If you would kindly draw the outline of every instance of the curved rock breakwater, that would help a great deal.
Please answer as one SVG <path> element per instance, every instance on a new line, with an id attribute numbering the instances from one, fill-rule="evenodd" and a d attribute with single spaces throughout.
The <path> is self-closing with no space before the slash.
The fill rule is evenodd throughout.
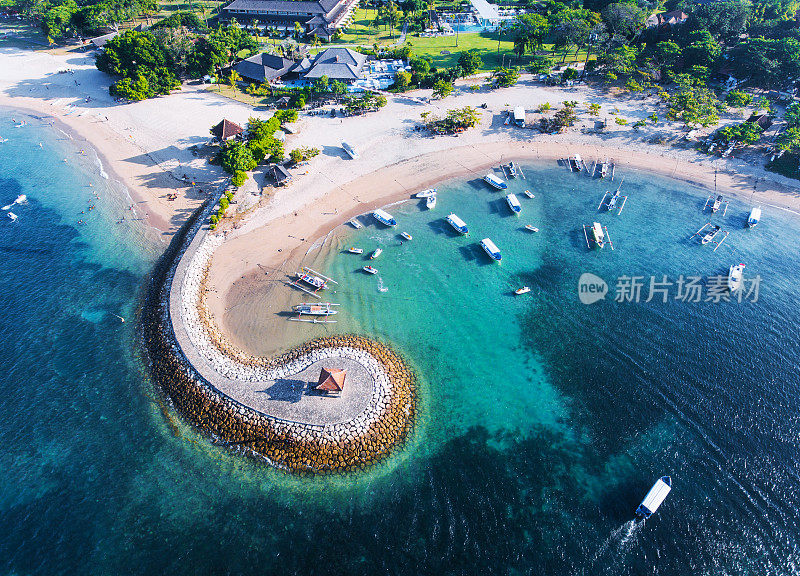
<path id="1" fill-rule="evenodd" d="M 412 428 L 416 409 L 415 375 L 400 356 L 384 344 L 360 336 L 345 335 L 316 339 L 273 358 L 249 357 L 238 351 L 210 346 L 217 338 L 208 338 L 207 327 L 197 312 L 207 263 L 215 237 L 203 235 L 202 224 L 211 207 L 210 201 L 198 210 L 175 237 L 155 268 L 147 293 L 142 319 L 142 338 L 154 379 L 181 414 L 218 443 L 263 459 L 276 466 L 297 473 L 324 473 L 362 469 L 381 460 L 402 444 Z M 221 381 L 259 382 L 292 375 L 323 359 L 342 357 L 361 363 L 372 378 L 372 390 L 366 409 L 346 420 L 322 423 L 285 419 L 250 407 L 222 391 Z M 176 327 L 191 341 L 191 350 L 184 350 L 187 338 L 176 338 Z M 172 284 L 177 270 L 183 281 L 178 291 Z M 205 367 L 203 375 L 190 360 Z M 180 303 L 169 302 L 181 293 Z M 341 402 L 344 398 L 330 398 L 330 402 Z M 189 260 L 179 267 L 182 258 Z"/>

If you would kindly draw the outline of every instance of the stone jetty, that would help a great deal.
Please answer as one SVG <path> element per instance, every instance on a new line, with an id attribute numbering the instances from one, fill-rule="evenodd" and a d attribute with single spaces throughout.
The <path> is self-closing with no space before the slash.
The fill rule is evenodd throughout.
<path id="1" fill-rule="evenodd" d="M 223 236 L 209 233 L 204 223 L 213 206 L 211 200 L 197 211 L 176 236 L 156 266 L 147 294 L 142 320 L 141 335 L 154 379 L 180 413 L 217 443 L 265 460 L 274 466 L 296 473 L 320 474 L 366 468 L 384 458 L 404 442 L 412 428 L 416 411 L 416 377 L 403 359 L 387 345 L 361 336 L 344 335 L 315 339 L 285 353 L 269 358 L 248 356 L 231 345 L 214 325 L 204 305 L 205 280 L 210 259 Z M 363 397 L 357 413 L 340 410 L 325 418 L 318 418 L 318 411 L 287 417 L 269 404 L 248 402 L 248 391 L 256 386 L 289 378 L 323 361 L 335 364 L 337 360 L 358 363 Z M 343 402 L 344 398 L 322 398 L 322 402 Z"/>

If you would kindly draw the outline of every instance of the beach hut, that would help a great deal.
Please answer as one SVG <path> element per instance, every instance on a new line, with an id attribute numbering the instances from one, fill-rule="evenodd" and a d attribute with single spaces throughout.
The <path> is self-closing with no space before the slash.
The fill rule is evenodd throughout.
<path id="1" fill-rule="evenodd" d="M 338 394 L 343 390 L 346 376 L 346 370 L 337 368 L 327 368 L 323 367 L 320 374 L 315 390 L 322 391 L 328 393 L 333 393 Z"/>
<path id="2" fill-rule="evenodd" d="M 244 132 L 243 128 L 237 124 L 226 119 L 224 119 L 218 124 L 211 128 L 211 132 L 214 137 L 221 142 L 223 142 L 240 135 Z"/>
<path id="3" fill-rule="evenodd" d="M 290 181 L 292 177 L 288 170 L 281 165 L 276 164 L 269 169 L 268 174 L 272 179 L 275 183 L 276 186 L 281 186 L 285 185 Z"/>

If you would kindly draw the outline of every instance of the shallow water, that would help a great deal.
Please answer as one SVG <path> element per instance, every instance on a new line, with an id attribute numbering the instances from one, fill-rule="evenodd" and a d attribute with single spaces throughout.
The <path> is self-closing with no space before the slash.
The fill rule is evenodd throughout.
<path id="1" fill-rule="evenodd" d="M 421 375 L 422 415 L 409 445 L 385 464 L 361 476 L 297 480 L 215 448 L 179 420 L 153 393 L 134 344 L 136 299 L 161 246 L 136 225 L 116 224 L 128 206 L 124 194 L 102 176 L 90 153 L 81 156 L 64 136 L 29 117 L 27 127 L 14 129 L 10 112 L 0 112 L 0 173 L 0 206 L 27 193 L 16 224 L 0 218 L 2 333 L 0 356 L 0 567 L 13 574 L 222 573 L 351 574 L 490 573 L 595 574 L 784 574 L 796 572 L 800 477 L 797 472 L 798 342 L 793 336 L 798 307 L 796 249 L 785 239 L 798 237 L 797 217 L 765 206 L 763 223 L 753 231 L 742 228 L 748 203 L 734 200 L 722 222 L 732 233 L 716 254 L 686 238 L 703 224 L 704 193 L 673 181 L 628 172 L 622 188 L 630 197 L 621 217 L 595 212 L 599 198 L 608 186 L 545 164 L 524 167 L 528 180 L 511 183 L 516 192 L 529 186 L 537 199 L 521 197 L 523 216 L 511 217 L 500 195 L 473 181 L 443 183 L 437 208 L 429 213 L 412 201 L 389 209 L 400 221 L 399 229 L 337 230 L 309 264 L 341 282 L 329 299 L 343 303 L 339 324 L 324 327 L 291 323 L 289 337 L 298 340 L 328 331 L 354 331 L 384 338 L 405 354 Z M 717 275 L 739 260 L 747 264 L 746 277 L 762 276 L 758 303 L 613 302 L 618 275 Z M 656 515 L 645 523 L 631 523 L 632 511 L 657 476 L 671 473 L 675 490 Z M 589 306 L 579 303 L 576 286 L 581 272 L 592 272 L 609 282 L 613 296 Z M 617 250 L 587 251 L 580 228 L 596 219 L 607 225 Z M 377 278 L 359 272 L 364 259 L 340 251 L 351 245 L 383 249 Z M 451 235 L 441 220 L 452 209 L 472 227 L 468 238 Z M 491 264 L 475 244 L 489 235 L 504 253 L 503 265 Z M 526 283 L 532 293 L 515 298 L 509 292 Z M 401 245 L 396 232 L 408 230 L 415 239 Z M 528 221 L 542 229 L 538 235 L 520 229 Z"/>

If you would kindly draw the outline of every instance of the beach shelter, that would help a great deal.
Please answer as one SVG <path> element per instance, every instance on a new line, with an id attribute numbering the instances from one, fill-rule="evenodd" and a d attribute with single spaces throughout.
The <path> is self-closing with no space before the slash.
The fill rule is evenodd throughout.
<path id="1" fill-rule="evenodd" d="M 240 135 L 244 132 L 243 128 L 237 124 L 224 118 L 220 123 L 214 126 L 211 130 L 212 135 L 221 141 L 225 141 Z"/>
<path id="2" fill-rule="evenodd" d="M 318 383 L 315 388 L 317 390 L 332 393 L 340 393 L 343 389 L 347 370 L 335 368 L 332 369 L 323 367 L 319 377 Z"/>

